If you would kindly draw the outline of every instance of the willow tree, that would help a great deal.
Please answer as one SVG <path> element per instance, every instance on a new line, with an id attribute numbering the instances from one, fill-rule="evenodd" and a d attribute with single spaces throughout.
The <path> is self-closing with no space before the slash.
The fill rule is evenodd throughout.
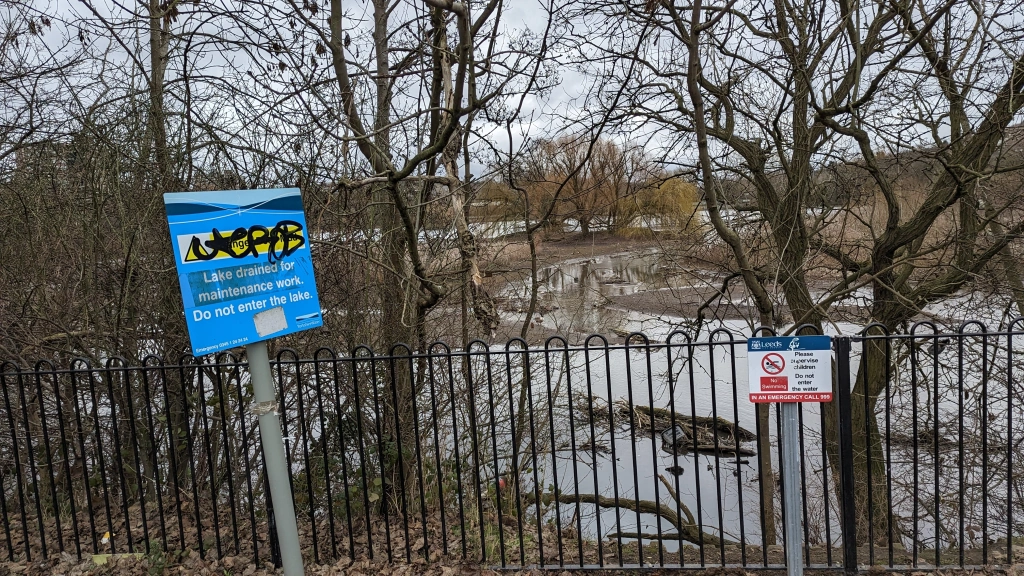
<path id="1" fill-rule="evenodd" d="M 692 170 L 701 186 L 710 224 L 731 255 L 731 265 L 753 299 L 761 325 L 774 328 L 810 324 L 819 328 L 834 319 L 837 306 L 860 290 L 870 292 L 863 322 L 877 322 L 894 331 L 925 308 L 968 288 L 984 273 L 1004 277 L 1006 248 L 1024 230 L 1019 189 L 1021 156 L 1010 143 L 1024 103 L 1024 29 L 1019 19 L 1006 17 L 1024 10 L 1019 0 L 985 3 L 944 0 L 869 2 L 854 0 L 698 0 L 688 3 L 645 1 L 588 3 L 571 16 L 581 40 L 580 65 L 606 79 L 590 100 L 594 107 L 608 100 L 607 90 L 625 90 L 629 96 L 616 113 L 625 127 L 646 132 L 663 147 L 664 159 Z M 885 388 L 885 355 L 881 347 L 867 344 L 853 390 L 856 486 L 859 538 L 866 539 L 870 516 L 877 534 L 886 534 L 889 506 L 885 494 L 875 490 L 873 515 L 867 510 L 869 473 L 876 487 L 884 485 L 885 470 L 874 407 Z M 725 209 L 750 211 L 757 225 L 737 230 L 722 216 Z M 826 443 L 832 467 L 836 467 L 836 429 L 828 429 Z M 828 279 L 825 291 L 811 290 L 811 276 Z M 839 166 L 849 177 L 840 181 L 828 176 Z M 825 406 L 829 422 L 836 422 L 834 403 Z M 646 40 L 634 50 L 637 36 Z"/>

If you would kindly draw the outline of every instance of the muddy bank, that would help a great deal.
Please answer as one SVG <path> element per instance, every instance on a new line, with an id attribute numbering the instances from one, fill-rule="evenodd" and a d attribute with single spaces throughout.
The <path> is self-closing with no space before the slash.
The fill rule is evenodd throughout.
<path id="1" fill-rule="evenodd" d="M 568 234 L 554 238 L 546 237 L 537 241 L 538 267 L 542 269 L 560 264 L 567 261 L 626 253 L 638 253 L 670 249 L 674 240 L 669 236 L 646 239 L 633 239 L 620 237 L 604 232 L 587 234 Z M 499 240 L 490 241 L 482 249 L 486 259 L 482 266 L 486 287 L 490 290 L 500 289 L 505 283 L 528 279 L 531 267 L 529 246 L 522 233 Z"/>
<path id="2" fill-rule="evenodd" d="M 756 320 L 758 313 L 740 277 L 723 265 L 680 255 L 688 251 L 679 238 L 626 239 L 604 233 L 585 235 L 576 234 L 556 241 L 546 240 L 538 247 L 539 282 L 537 306 L 532 317 L 527 318 L 530 300 L 529 255 L 527 246 L 511 243 L 496 248 L 487 271 L 489 288 L 503 317 L 502 335 L 517 335 L 524 322 L 530 322 L 530 340 L 557 334 L 617 333 L 648 329 L 645 323 L 663 333 L 676 329 L 693 330 L 699 317 L 702 327 L 714 322 Z M 833 304 L 830 310 L 834 321 L 857 321 L 866 318 L 867 310 L 853 298 Z M 775 310 L 776 320 L 784 324 L 794 321 L 787 306 L 780 303 Z M 826 293 L 830 286 L 826 278 L 811 279 L 811 292 Z"/>

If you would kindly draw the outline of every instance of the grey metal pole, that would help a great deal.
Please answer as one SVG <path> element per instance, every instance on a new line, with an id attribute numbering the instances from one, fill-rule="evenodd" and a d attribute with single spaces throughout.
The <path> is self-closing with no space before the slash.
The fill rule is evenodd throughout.
<path id="1" fill-rule="evenodd" d="M 266 345 L 263 341 L 246 345 L 246 349 L 256 405 L 254 409 L 258 415 L 261 440 L 276 522 L 277 533 L 285 576 L 302 576 L 304 571 L 298 537 L 297 524 L 286 461 L 281 427 L 277 409 L 277 403 Z"/>
<path id="2" fill-rule="evenodd" d="M 801 503 L 799 445 L 799 408 L 797 403 L 790 402 L 781 404 L 782 428 L 781 448 L 782 452 L 782 479 L 784 498 L 784 508 L 783 513 L 785 529 L 786 563 L 788 576 L 803 576 L 801 509 Z"/>

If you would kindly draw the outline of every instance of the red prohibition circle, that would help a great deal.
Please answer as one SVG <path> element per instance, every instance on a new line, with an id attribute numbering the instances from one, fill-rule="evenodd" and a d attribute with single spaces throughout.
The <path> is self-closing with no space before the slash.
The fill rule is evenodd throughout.
<path id="1" fill-rule="evenodd" d="M 769 353 L 763 357 L 761 364 L 764 372 L 771 375 L 776 375 L 781 373 L 785 367 L 785 359 L 779 353 Z"/>

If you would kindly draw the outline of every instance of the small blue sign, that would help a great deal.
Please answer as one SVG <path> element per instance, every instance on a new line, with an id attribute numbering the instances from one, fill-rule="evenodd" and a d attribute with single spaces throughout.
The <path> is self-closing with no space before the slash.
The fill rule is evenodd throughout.
<path id="1" fill-rule="evenodd" d="M 285 189 L 166 193 L 164 198 L 193 354 L 199 356 L 321 326 L 322 320 L 300 191 L 296 188 Z"/>

